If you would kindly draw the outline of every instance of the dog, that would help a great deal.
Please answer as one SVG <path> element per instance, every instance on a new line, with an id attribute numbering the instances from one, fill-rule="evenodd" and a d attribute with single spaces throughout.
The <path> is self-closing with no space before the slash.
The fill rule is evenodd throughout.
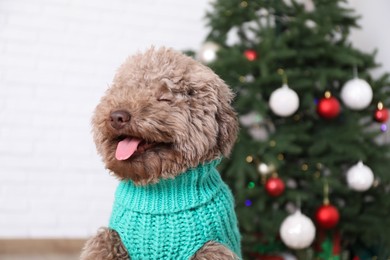
<path id="1" fill-rule="evenodd" d="M 210 69 L 192 58 L 172 49 L 151 47 L 143 53 L 138 53 L 128 58 L 119 68 L 112 83 L 96 108 L 92 119 L 93 135 L 97 150 L 102 157 L 106 167 L 121 181 L 117 189 L 109 227 L 100 229 L 97 234 L 86 242 L 80 257 L 83 260 L 146 259 L 237 259 L 241 258 L 240 237 L 232 194 L 217 172 L 216 167 L 222 157 L 228 157 L 236 138 L 238 130 L 237 116 L 231 105 L 234 95 L 227 85 Z"/>

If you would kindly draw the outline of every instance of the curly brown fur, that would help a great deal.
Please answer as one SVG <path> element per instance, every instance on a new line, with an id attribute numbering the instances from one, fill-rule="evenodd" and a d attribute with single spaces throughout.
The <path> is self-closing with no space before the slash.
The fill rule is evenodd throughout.
<path id="1" fill-rule="evenodd" d="M 192 260 L 237 260 L 239 259 L 237 255 L 235 254 L 230 250 L 224 246 L 216 242 L 212 241 L 211 241 L 207 243 L 199 250 L 197 252 L 191 259 Z"/>
<path id="2" fill-rule="evenodd" d="M 139 184 L 144 185 L 157 182 L 161 178 L 172 178 L 191 167 L 195 167 L 203 162 L 212 160 L 222 155 L 228 156 L 235 140 L 238 128 L 236 115 L 230 105 L 233 94 L 226 84 L 211 70 L 193 59 L 171 49 L 163 48 L 158 49 L 152 48 L 142 54 L 138 54 L 128 58 L 118 71 L 111 86 L 96 108 L 92 122 L 95 143 L 108 169 L 121 179 L 130 179 Z M 125 137 L 134 137 L 142 139 L 148 149 L 135 152 L 129 159 L 121 161 L 115 158 L 115 151 L 119 141 Z M 117 110 L 126 111 L 130 114 L 130 121 L 122 128 L 118 130 L 110 122 L 110 114 Z"/>
<path id="3" fill-rule="evenodd" d="M 107 168 L 113 172 L 119 179 L 129 179 L 140 186 L 158 182 L 161 178 L 172 178 L 190 168 L 222 156 L 228 156 L 235 141 L 238 129 L 237 117 L 231 106 L 233 94 L 226 84 L 211 70 L 193 59 L 171 49 L 163 48 L 158 49 L 152 48 L 145 52 L 129 57 L 119 69 L 112 84 L 96 108 L 92 119 L 94 139 L 98 151 L 101 155 Z M 105 228 L 99 231 L 97 235 L 88 241 L 81 256 L 82 260 L 99 259 L 130 259 L 116 231 Z M 224 246 L 215 242 L 207 242 L 192 259 L 238 259 L 236 255 Z M 116 159 L 118 144 L 127 139 L 132 140 L 138 139 L 142 140 L 137 146 L 136 151 L 129 157 Z"/>
<path id="4" fill-rule="evenodd" d="M 83 249 L 80 259 L 85 260 L 129 260 L 130 258 L 125 248 L 122 243 L 118 233 L 113 230 L 106 228 L 101 228 L 95 236 L 89 239 Z"/>

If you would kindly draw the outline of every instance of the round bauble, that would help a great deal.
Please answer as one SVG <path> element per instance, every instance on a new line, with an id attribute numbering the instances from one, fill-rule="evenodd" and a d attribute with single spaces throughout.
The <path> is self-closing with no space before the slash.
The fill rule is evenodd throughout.
<path id="1" fill-rule="evenodd" d="M 249 49 L 244 52 L 244 56 L 250 61 L 253 61 L 257 59 L 257 53 L 256 51 L 252 49 Z"/>
<path id="2" fill-rule="evenodd" d="M 198 53 L 197 52 L 197 57 L 202 63 L 207 64 L 208 64 L 215 61 L 217 57 L 217 53 L 219 49 L 219 47 L 216 43 L 212 42 L 205 42 L 202 46 Z"/>
<path id="3" fill-rule="evenodd" d="M 336 117 L 339 115 L 340 111 L 340 106 L 339 102 L 336 98 L 331 96 L 332 97 L 325 97 L 321 99 L 318 103 L 317 109 L 317 113 L 323 118 L 327 119 L 331 119 Z"/>
<path id="4" fill-rule="evenodd" d="M 378 104 L 378 107 L 374 113 L 374 120 L 378 122 L 382 123 L 387 121 L 389 117 L 389 114 L 387 109 L 383 107 L 383 105 L 380 101 Z"/>
<path id="5" fill-rule="evenodd" d="M 286 117 L 291 115 L 295 113 L 297 110 L 299 106 L 299 98 L 297 94 L 294 90 L 290 89 L 287 84 L 284 84 L 283 86 L 277 89 L 273 92 L 272 93 L 269 100 L 269 105 L 272 111 L 277 115 L 282 117 Z"/>
<path id="6" fill-rule="evenodd" d="M 303 214 L 298 210 L 293 214 L 287 217 L 282 223 L 280 229 L 280 235 L 282 240 L 289 248 L 296 249 L 302 249 L 306 248 L 311 245 L 314 239 L 315 235 L 315 227 L 313 223 L 310 218 L 309 218 Z"/>
<path id="7" fill-rule="evenodd" d="M 283 181 L 278 177 L 271 177 L 266 181 L 265 186 L 265 188 L 268 195 L 274 197 L 280 196 L 284 191 L 285 189 L 285 185 Z"/>
<path id="8" fill-rule="evenodd" d="M 340 95 L 343 102 L 347 107 L 353 110 L 361 110 L 368 107 L 372 100 L 373 96 L 373 92 L 371 87 L 364 79 L 355 78 L 346 82 L 343 87 Z"/>
<path id="9" fill-rule="evenodd" d="M 365 191 L 369 189 L 372 185 L 374 181 L 374 175 L 371 169 L 360 161 L 355 165 L 353 166 L 347 171 L 347 182 L 349 187 L 354 190 L 359 191 Z"/>
<path id="10" fill-rule="evenodd" d="M 375 121 L 380 122 L 382 123 L 387 121 L 389 117 L 389 114 L 387 109 L 383 109 L 379 110 L 376 110 L 374 116 Z"/>
<path id="11" fill-rule="evenodd" d="M 325 229 L 329 229 L 333 228 L 338 224 L 340 216 L 339 213 L 338 209 L 332 205 L 326 204 L 328 205 L 323 205 L 319 208 L 317 210 L 315 214 L 315 218 L 316 222 L 321 228 Z"/>

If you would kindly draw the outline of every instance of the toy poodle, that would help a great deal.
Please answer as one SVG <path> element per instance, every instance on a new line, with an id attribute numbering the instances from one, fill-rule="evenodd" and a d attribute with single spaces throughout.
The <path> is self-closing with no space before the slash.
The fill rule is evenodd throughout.
<path id="1" fill-rule="evenodd" d="M 81 254 L 81 260 L 148 259 L 237 259 L 241 258 L 240 239 L 233 197 L 228 187 L 222 180 L 216 168 L 222 157 L 228 156 L 236 139 L 238 129 L 237 116 L 231 105 L 233 94 L 229 88 L 212 70 L 191 58 L 181 53 L 168 48 L 156 48 L 152 47 L 145 52 L 136 54 L 130 57 L 120 66 L 111 85 L 96 108 L 92 120 L 94 141 L 107 169 L 120 179 L 108 228 L 101 228 L 96 235 L 88 240 Z"/>

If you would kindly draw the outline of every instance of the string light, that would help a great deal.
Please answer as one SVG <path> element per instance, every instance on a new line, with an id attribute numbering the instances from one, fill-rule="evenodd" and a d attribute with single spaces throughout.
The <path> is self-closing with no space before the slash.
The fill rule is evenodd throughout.
<path id="1" fill-rule="evenodd" d="M 277 159 L 281 161 L 284 160 L 284 155 L 281 153 L 280 152 L 277 156 Z"/>
<path id="2" fill-rule="evenodd" d="M 372 186 L 375 188 L 379 186 L 380 182 L 379 179 L 376 178 L 374 181 Z"/>
<path id="3" fill-rule="evenodd" d="M 297 114 L 293 116 L 293 118 L 295 121 L 299 121 L 301 118 L 302 117 L 298 114 Z"/>
<path id="4" fill-rule="evenodd" d="M 255 183 L 253 182 L 249 182 L 248 187 L 249 189 L 253 189 L 255 187 Z"/>
<path id="5" fill-rule="evenodd" d="M 308 164 L 305 163 L 301 165 L 301 169 L 304 171 L 307 171 L 309 167 Z"/>
<path id="6" fill-rule="evenodd" d="M 267 164 L 263 163 L 259 163 L 258 167 L 258 171 L 263 174 L 268 173 L 269 170 Z"/>
<path id="7" fill-rule="evenodd" d="M 252 163 L 253 161 L 253 157 L 250 155 L 249 154 L 246 158 L 246 162 L 248 163 Z"/>
<path id="8" fill-rule="evenodd" d="M 246 8 L 248 5 L 249 4 L 245 1 L 242 1 L 240 4 L 240 5 L 242 8 Z"/>
<path id="9" fill-rule="evenodd" d="M 274 165 L 272 164 L 267 165 L 266 163 L 262 162 L 257 162 L 257 169 L 261 176 L 262 175 L 267 175 L 275 171 L 276 169 Z"/>
<path id="10" fill-rule="evenodd" d="M 269 143 L 270 148 L 271 147 L 275 147 L 276 145 L 276 141 L 275 140 L 271 140 Z"/>

